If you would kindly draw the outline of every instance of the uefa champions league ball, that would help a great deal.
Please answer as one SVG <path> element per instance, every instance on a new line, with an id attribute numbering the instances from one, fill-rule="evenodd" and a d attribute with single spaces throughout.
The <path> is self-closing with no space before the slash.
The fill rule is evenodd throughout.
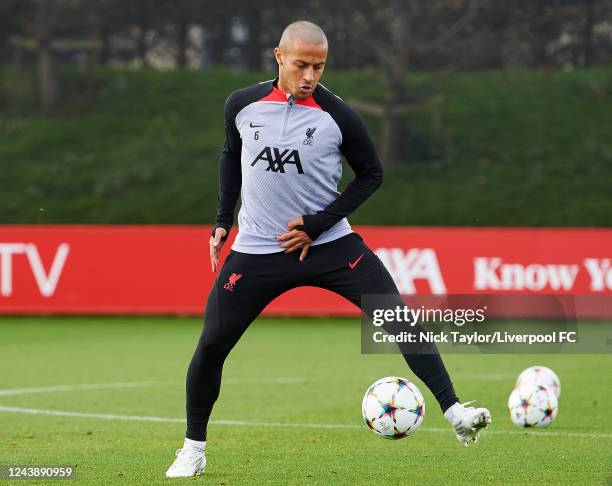
<path id="1" fill-rule="evenodd" d="M 516 388 L 529 383 L 538 383 L 543 385 L 550 389 L 555 395 L 558 400 L 561 390 L 561 385 L 558 376 L 549 368 L 542 366 L 533 366 L 524 370 L 518 377 L 516 383 Z"/>
<path id="2" fill-rule="evenodd" d="M 541 384 L 537 383 L 528 383 L 514 389 L 510 395 L 508 401 L 508 405 L 511 419 L 517 426 L 526 428 L 537 427 L 548 427 L 556 417 L 558 412 L 558 403 L 557 398 L 553 391 Z"/>
<path id="3" fill-rule="evenodd" d="M 423 420 L 425 409 L 425 404 L 423 396 L 415 384 L 404 378 L 398 377 L 386 377 L 378 380 L 369 387 L 365 394 L 362 405 L 362 414 L 367 426 L 377 435 L 390 439 L 398 439 L 410 436 L 417 431 Z"/>

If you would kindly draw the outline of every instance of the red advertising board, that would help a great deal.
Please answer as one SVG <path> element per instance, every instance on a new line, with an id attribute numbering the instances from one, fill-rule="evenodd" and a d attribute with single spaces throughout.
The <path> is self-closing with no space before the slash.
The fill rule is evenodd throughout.
<path id="1" fill-rule="evenodd" d="M 0 226 L 0 314 L 201 314 L 215 275 L 211 272 L 208 254 L 210 226 L 22 226 Z M 362 226 L 354 228 L 377 254 L 391 273 L 402 294 L 577 294 L 595 298 L 594 302 L 609 301 L 612 294 L 612 229 L 508 228 L 435 228 Z M 286 293 L 269 305 L 265 312 L 269 315 L 357 315 L 359 310 L 340 297 L 322 289 L 303 287 Z M 586 314 L 596 317 L 612 317 L 612 308 L 595 303 Z"/>

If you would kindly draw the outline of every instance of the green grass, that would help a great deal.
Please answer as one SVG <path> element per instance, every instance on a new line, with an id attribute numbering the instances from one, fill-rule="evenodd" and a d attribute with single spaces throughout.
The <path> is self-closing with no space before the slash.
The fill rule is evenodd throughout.
<path id="1" fill-rule="evenodd" d="M 234 89 L 274 76 L 270 73 L 241 73 L 221 68 L 200 71 L 100 70 L 96 95 L 83 94 L 80 75 L 70 70 L 63 74 L 64 100 L 59 115 L 51 119 L 32 115 L 34 85 L 31 73 L 17 73 L 10 67 L 0 67 L 0 205 L 0 223 L 212 223 L 217 201 L 218 154 L 223 142 L 222 113 L 225 99 Z M 419 144 L 428 138 L 428 116 L 414 113 L 408 121 L 410 142 L 404 160 L 387 161 L 385 185 L 350 218 L 356 224 L 583 226 L 610 226 L 608 181 L 612 178 L 612 145 L 610 116 L 612 109 L 612 66 L 570 72 L 512 71 L 502 72 L 452 73 L 434 89 L 426 83 L 432 76 L 416 73 L 410 80 L 409 92 L 443 93 L 446 99 L 444 123 L 447 142 L 446 154 L 438 160 L 426 160 L 419 155 Z M 329 69 L 322 82 L 345 98 L 381 99 L 385 93 L 383 79 L 373 71 L 336 71 Z M 377 120 L 366 116 L 369 127 L 377 134 Z M 343 185 L 353 176 L 345 167 Z"/>
<path id="2" fill-rule="evenodd" d="M 223 389 L 212 419 L 287 423 L 287 427 L 211 425 L 209 429 L 207 470 L 199 482 L 218 485 L 251 484 L 604 484 L 612 479 L 612 356 L 446 356 L 446 361 L 460 397 L 491 408 L 493 424 L 473 448 L 459 445 L 430 393 L 425 392 L 427 411 L 423 427 L 411 438 L 392 442 L 375 437 L 361 422 L 360 405 L 363 392 L 373 380 L 391 374 L 413 377 L 399 356 L 366 356 L 359 353 L 359 325 L 357 320 L 323 319 L 260 319 L 252 325 L 225 364 Z M 201 328 L 198 318 L 3 318 L 0 323 L 1 389 L 81 384 L 148 381 L 150 385 L 128 388 L 80 390 L 0 396 L 0 406 L 108 414 L 183 418 L 184 414 L 184 374 Z M 78 464 L 78 484 L 116 484 L 166 484 L 164 474 L 183 438 L 183 423 L 141 422 L 0 412 L 0 457 L 2 463 Z M 517 373 L 532 364 L 550 365 L 560 376 L 563 388 L 558 419 L 548 430 L 520 430 L 509 421 L 505 404 Z M 348 424 L 354 428 L 335 429 L 294 427 L 290 424 Z M 296 380 L 288 383 L 271 383 L 282 378 Z"/>

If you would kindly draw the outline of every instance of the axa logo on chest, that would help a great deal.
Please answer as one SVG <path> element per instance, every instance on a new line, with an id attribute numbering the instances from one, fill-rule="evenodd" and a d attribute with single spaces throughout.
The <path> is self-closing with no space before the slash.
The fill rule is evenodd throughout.
<path id="1" fill-rule="evenodd" d="M 294 165 L 298 174 L 304 174 L 298 150 L 284 149 L 266 146 L 261 151 L 251 164 L 252 167 L 256 165 L 259 161 L 267 162 L 269 166 L 264 170 L 273 172 L 286 173 L 285 165 L 289 164 Z"/>
<path id="2" fill-rule="evenodd" d="M 70 246 L 66 243 L 59 244 L 49 268 L 48 273 L 45 269 L 40 254 L 36 245 L 32 243 L 14 242 L 9 243 L 0 243 L 0 297 L 9 297 L 13 294 L 14 288 L 14 267 L 21 266 L 26 262 L 20 262 L 19 256 L 24 255 L 30 270 L 38 287 L 40 294 L 44 297 L 53 297 L 70 251 Z"/>

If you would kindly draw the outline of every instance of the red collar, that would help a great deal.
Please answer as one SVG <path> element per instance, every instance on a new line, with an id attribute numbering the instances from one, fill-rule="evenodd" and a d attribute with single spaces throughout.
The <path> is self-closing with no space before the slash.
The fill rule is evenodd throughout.
<path id="1" fill-rule="evenodd" d="M 287 95 L 276 86 L 273 86 L 271 91 L 268 95 L 258 101 L 288 102 Z M 312 95 L 305 99 L 297 99 L 293 102 L 299 105 L 303 105 L 308 107 L 318 109 L 322 108 L 317 104 Z"/>

